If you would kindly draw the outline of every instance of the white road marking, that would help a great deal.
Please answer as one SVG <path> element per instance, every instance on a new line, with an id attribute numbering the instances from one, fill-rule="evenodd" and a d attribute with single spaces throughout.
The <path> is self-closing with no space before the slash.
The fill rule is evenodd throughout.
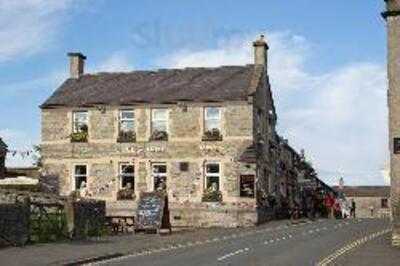
<path id="1" fill-rule="evenodd" d="M 226 254 L 218 258 L 217 257 L 217 261 L 222 261 L 227 259 L 233 256 L 238 255 L 242 253 L 248 252 L 251 249 L 246 247 L 247 248 L 237 250 L 233 252 Z"/>

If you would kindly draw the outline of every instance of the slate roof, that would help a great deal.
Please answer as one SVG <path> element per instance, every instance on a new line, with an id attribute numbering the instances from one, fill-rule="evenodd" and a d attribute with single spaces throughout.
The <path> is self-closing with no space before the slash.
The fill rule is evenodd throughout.
<path id="1" fill-rule="evenodd" d="M 342 191 L 343 191 L 346 197 L 384 197 L 389 198 L 390 196 L 390 186 L 344 186 Z M 333 187 L 336 191 L 340 191 L 338 186 Z"/>
<path id="2" fill-rule="evenodd" d="M 98 105 L 102 104 L 109 105 L 127 105 L 141 103 L 175 103 L 179 101 L 212 102 L 247 100 L 248 95 L 255 92 L 256 87 L 260 86 L 261 70 L 253 65 L 247 65 L 245 66 L 223 66 L 215 68 L 194 68 L 159 70 L 157 71 L 137 71 L 121 73 L 108 73 L 86 74 L 77 79 L 68 79 L 54 92 L 52 96 L 41 105 L 41 108 L 48 108 L 60 106 L 67 106 L 72 107 Z"/>

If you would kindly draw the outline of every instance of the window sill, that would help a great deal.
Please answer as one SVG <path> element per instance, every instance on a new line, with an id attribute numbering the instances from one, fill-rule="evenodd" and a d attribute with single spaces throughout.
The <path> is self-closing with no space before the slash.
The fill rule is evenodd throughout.
<path id="1" fill-rule="evenodd" d="M 202 139 L 202 141 L 212 142 L 215 141 L 223 141 L 223 140 L 222 136 L 214 137 L 209 137 L 203 136 Z"/>

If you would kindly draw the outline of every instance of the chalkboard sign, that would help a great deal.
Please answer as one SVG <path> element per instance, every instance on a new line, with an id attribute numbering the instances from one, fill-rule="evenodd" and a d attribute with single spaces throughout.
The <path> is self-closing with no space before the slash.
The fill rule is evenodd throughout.
<path id="1" fill-rule="evenodd" d="M 164 216 L 169 212 L 165 210 L 167 206 L 166 201 L 166 197 L 163 193 L 157 192 L 145 192 L 140 194 L 140 198 L 138 204 L 135 225 L 135 230 L 154 230 L 159 231 L 163 226 L 165 220 Z"/>

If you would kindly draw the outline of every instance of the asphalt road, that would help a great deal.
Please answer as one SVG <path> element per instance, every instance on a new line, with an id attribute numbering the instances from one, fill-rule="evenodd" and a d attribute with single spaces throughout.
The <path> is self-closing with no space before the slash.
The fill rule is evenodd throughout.
<path id="1" fill-rule="evenodd" d="M 334 258 L 333 254 L 342 248 L 349 245 L 355 241 L 390 228 L 389 220 L 356 219 L 354 220 L 322 220 L 311 223 L 293 225 L 289 223 L 276 228 L 261 227 L 257 230 L 248 231 L 244 229 L 239 233 L 221 236 L 201 241 L 193 241 L 151 250 L 146 250 L 117 258 L 98 262 L 97 265 L 117 265 L 164 266 L 227 265 L 233 266 L 238 265 L 257 265 L 288 266 L 315 265 L 327 258 Z M 328 265 L 334 265 L 334 260 L 329 260 Z"/>

